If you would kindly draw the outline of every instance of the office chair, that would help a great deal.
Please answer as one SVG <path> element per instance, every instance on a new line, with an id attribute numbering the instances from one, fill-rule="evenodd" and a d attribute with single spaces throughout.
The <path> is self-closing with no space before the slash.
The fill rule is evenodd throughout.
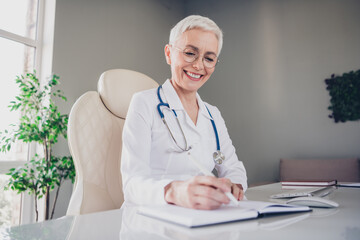
<path id="1" fill-rule="evenodd" d="M 351 158 L 347 159 L 280 159 L 280 181 L 311 180 L 335 180 L 343 182 L 360 182 L 360 166 L 359 159 L 355 158 Z"/>
<path id="2" fill-rule="evenodd" d="M 68 131 L 68 142 L 71 154 L 74 161 L 76 172 L 76 178 L 73 191 L 67 212 L 67 215 L 77 215 L 120 208 L 123 202 L 122 182 L 120 170 L 120 165 L 122 145 L 122 132 L 128 107 L 133 94 L 136 92 L 157 87 L 158 85 L 154 80 L 143 74 L 134 71 L 122 69 L 114 69 L 105 72 L 101 75 L 98 84 L 98 92 L 94 91 L 85 92 L 75 103 L 72 108 L 69 116 Z"/>

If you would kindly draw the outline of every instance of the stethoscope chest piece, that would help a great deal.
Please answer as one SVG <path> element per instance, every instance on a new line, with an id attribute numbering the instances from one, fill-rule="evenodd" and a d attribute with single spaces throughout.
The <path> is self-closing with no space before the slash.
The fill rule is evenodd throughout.
<path id="1" fill-rule="evenodd" d="M 217 150 L 217 151 L 213 153 L 213 158 L 215 163 L 220 165 L 221 164 L 222 164 L 225 159 L 225 157 L 223 153 L 221 151 Z"/>

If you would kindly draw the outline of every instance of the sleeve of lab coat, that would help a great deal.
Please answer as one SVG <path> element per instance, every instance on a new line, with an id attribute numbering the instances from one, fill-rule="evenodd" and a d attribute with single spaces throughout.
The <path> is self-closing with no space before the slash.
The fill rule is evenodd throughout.
<path id="1" fill-rule="evenodd" d="M 163 179 L 152 174 L 150 166 L 151 136 L 151 124 L 154 116 L 152 107 L 148 105 L 149 103 L 143 95 L 139 94 L 135 94 L 132 99 L 127 115 L 123 131 L 123 141 L 121 163 L 121 170 L 123 182 L 123 189 L 125 202 L 144 205 L 149 204 L 165 204 L 166 202 L 164 198 L 164 187 L 173 180 L 169 179 Z"/>
<path id="2" fill-rule="evenodd" d="M 222 165 L 217 165 L 216 168 L 218 172 L 219 177 L 224 177 L 230 179 L 234 183 L 238 184 L 242 184 L 244 191 L 247 189 L 247 180 L 246 171 L 242 161 L 239 161 L 236 152 L 229 135 L 226 127 L 224 119 L 222 117 L 220 111 L 216 107 L 212 106 L 213 110 L 211 110 L 212 115 L 213 113 L 214 120 L 216 124 L 220 142 L 220 146 L 221 150 L 225 156 L 225 160 Z"/>

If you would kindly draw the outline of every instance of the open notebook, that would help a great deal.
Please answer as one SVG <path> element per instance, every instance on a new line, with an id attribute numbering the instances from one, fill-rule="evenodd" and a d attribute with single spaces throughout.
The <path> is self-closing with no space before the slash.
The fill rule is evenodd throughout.
<path id="1" fill-rule="evenodd" d="M 180 207 L 174 205 L 152 206 L 142 206 L 138 209 L 138 213 L 147 216 L 163 220 L 185 226 L 190 227 L 197 227 L 222 223 L 238 221 L 257 218 L 264 215 L 285 213 L 304 212 L 311 211 L 310 207 L 302 206 L 297 206 L 285 204 L 279 204 L 267 202 L 255 201 L 240 201 L 238 206 L 230 205 L 224 205 L 215 210 L 198 210 Z"/>

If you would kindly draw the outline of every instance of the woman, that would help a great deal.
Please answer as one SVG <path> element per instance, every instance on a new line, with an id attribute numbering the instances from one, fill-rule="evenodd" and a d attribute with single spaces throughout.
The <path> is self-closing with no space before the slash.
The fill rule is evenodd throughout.
<path id="1" fill-rule="evenodd" d="M 238 160 L 223 119 L 218 109 L 210 104 L 203 102 L 197 92 L 200 87 L 208 80 L 214 71 L 222 45 L 222 33 L 218 26 L 210 19 L 200 16 L 189 16 L 181 21 L 171 30 L 169 43 L 165 47 L 165 58 L 171 69 L 171 78 L 158 88 L 141 92 L 134 95 L 129 108 L 123 132 L 123 144 L 121 170 L 123 179 L 123 189 L 126 202 L 138 204 L 163 204 L 168 203 L 190 208 L 203 209 L 216 209 L 222 204 L 229 204 L 229 198 L 224 194 L 230 191 L 237 200 L 241 200 L 247 187 L 246 172 L 242 162 Z M 210 172 L 215 168 L 219 178 L 211 176 L 204 176 L 198 166 L 194 163 L 194 159 Z"/>

